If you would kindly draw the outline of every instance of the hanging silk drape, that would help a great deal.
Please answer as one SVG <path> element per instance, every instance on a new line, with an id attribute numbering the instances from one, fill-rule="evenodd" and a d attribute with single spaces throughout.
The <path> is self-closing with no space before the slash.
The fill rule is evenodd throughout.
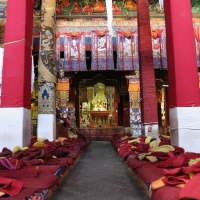
<path id="1" fill-rule="evenodd" d="M 162 68 L 167 68 L 166 53 L 165 43 L 165 39 L 163 34 L 164 30 L 160 29 L 153 29 L 155 30 L 151 30 L 152 42 L 153 56 L 154 68 L 159 68 L 164 69 Z"/>
<path id="2" fill-rule="evenodd" d="M 137 35 L 136 31 L 118 31 L 117 34 L 117 69 L 120 70 L 138 70 L 139 68 L 138 56 L 137 45 Z"/>
<path id="3" fill-rule="evenodd" d="M 140 90 L 140 85 L 139 81 L 134 81 L 130 79 L 129 81 L 129 85 L 128 90 L 130 92 L 139 92 Z"/>
<path id="4" fill-rule="evenodd" d="M 67 71 L 86 71 L 87 69 L 86 63 L 85 48 L 85 37 L 84 32 L 74 32 L 72 33 L 65 33 L 64 40 L 64 70 Z"/>
<path id="5" fill-rule="evenodd" d="M 60 33 L 56 33 L 56 66 L 58 73 L 61 69 L 60 62 L 60 42 L 61 34 Z"/>
<path id="6" fill-rule="evenodd" d="M 200 27 L 196 27 L 194 28 L 195 40 L 196 49 L 197 59 L 197 64 L 199 68 L 200 64 Z"/>
<path id="7" fill-rule="evenodd" d="M 87 98 L 88 102 L 91 102 L 93 100 L 94 96 L 94 87 L 87 87 Z"/>
<path id="8" fill-rule="evenodd" d="M 79 98 L 80 102 L 88 102 L 87 95 L 87 88 L 83 87 L 85 88 L 79 88 Z"/>
<path id="9" fill-rule="evenodd" d="M 140 91 L 140 84 L 139 80 L 131 79 L 129 79 L 129 84 L 128 88 L 129 94 L 129 100 L 131 104 L 131 108 L 139 108 Z"/>
<path id="10" fill-rule="evenodd" d="M 66 107 L 67 105 L 67 103 L 69 99 L 69 92 L 70 88 L 69 79 L 67 78 L 63 78 L 65 79 L 59 79 L 57 84 L 56 87 L 56 103 L 58 107 Z"/>
<path id="11" fill-rule="evenodd" d="M 112 37 L 113 36 L 109 35 L 109 31 L 101 31 L 95 30 L 91 32 L 91 49 L 92 57 L 91 70 L 114 70 L 113 52 L 113 48 Z"/>

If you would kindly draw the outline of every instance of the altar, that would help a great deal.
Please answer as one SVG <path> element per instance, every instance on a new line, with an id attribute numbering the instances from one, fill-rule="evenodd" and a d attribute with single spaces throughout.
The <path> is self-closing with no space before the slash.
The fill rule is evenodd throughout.
<path id="1" fill-rule="evenodd" d="M 109 114 L 110 116 L 110 111 L 108 110 L 106 111 L 90 111 L 90 128 L 105 127 L 110 127 L 111 125 L 111 120 Z"/>

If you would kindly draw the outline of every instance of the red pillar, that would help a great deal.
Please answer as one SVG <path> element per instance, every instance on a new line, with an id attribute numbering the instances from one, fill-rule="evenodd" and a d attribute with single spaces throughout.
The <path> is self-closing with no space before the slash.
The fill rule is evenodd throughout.
<path id="1" fill-rule="evenodd" d="M 164 3 L 165 16 L 166 30 L 166 35 L 168 70 L 169 94 L 169 112 L 170 124 L 171 144 L 176 146 L 180 146 L 185 149 L 186 152 L 200 152 L 199 146 L 200 140 L 200 125 L 199 121 L 200 117 L 200 95 L 198 85 L 198 72 L 196 55 L 195 42 L 191 8 L 191 0 L 165 0 Z"/>
<path id="2" fill-rule="evenodd" d="M 4 40 L 4 56 L 2 76 L 2 92 L 0 112 L 0 149 L 6 147 L 12 149 L 17 145 L 23 147 L 30 144 L 31 134 L 31 84 L 32 48 L 33 17 L 33 0 L 8 0 L 7 9 L 7 14 L 5 31 Z"/>
<path id="3" fill-rule="evenodd" d="M 1 107 L 22 107 L 30 109 L 31 103 L 31 67 L 32 57 L 31 59 L 32 51 L 32 42 L 33 20 L 33 0 L 15 0 L 9 0 L 7 7 L 7 15 L 5 32 L 4 41 L 4 59 L 2 77 L 2 92 Z"/>
<path id="4" fill-rule="evenodd" d="M 198 84 L 198 72 L 196 55 L 194 34 L 191 9 L 191 4 L 190 0 L 165 0 L 164 4 L 166 29 L 167 51 L 168 70 L 169 92 L 169 108 L 177 107 L 181 107 L 200 106 L 200 100 Z"/>
<path id="5" fill-rule="evenodd" d="M 140 76 L 141 102 L 141 110 L 142 132 L 143 134 L 157 137 L 158 135 L 158 114 L 157 110 L 156 91 L 155 78 L 153 60 L 152 46 L 151 35 L 150 21 L 149 12 L 149 5 L 148 0 L 139 0 L 137 4 L 137 12 L 138 34 L 138 44 L 139 56 L 140 72 Z M 151 129 L 151 126 L 157 127 L 152 131 L 147 127 L 150 127 Z"/>

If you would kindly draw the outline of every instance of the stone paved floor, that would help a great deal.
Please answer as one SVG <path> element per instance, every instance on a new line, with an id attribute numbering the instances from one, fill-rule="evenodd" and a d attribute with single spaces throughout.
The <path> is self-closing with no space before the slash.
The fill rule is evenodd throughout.
<path id="1" fill-rule="evenodd" d="M 145 191 L 140 184 L 127 167 L 122 161 L 117 152 L 109 141 L 92 141 L 86 150 L 81 156 L 80 159 L 76 164 L 69 172 L 58 187 L 49 200 L 148 200 L 150 199 Z"/>

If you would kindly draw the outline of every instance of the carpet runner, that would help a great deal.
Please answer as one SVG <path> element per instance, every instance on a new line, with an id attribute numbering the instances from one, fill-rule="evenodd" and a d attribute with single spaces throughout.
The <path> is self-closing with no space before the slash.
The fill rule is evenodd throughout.
<path id="1" fill-rule="evenodd" d="M 55 199 L 64 200 L 64 199 L 71 200 L 149 200 L 150 198 L 144 189 L 130 171 L 127 167 L 122 161 L 117 152 L 113 147 L 110 141 L 92 141 L 91 143 L 84 152 L 81 156 L 80 160 L 76 164 L 69 172 L 49 199 L 50 200 L 57 200 Z"/>

